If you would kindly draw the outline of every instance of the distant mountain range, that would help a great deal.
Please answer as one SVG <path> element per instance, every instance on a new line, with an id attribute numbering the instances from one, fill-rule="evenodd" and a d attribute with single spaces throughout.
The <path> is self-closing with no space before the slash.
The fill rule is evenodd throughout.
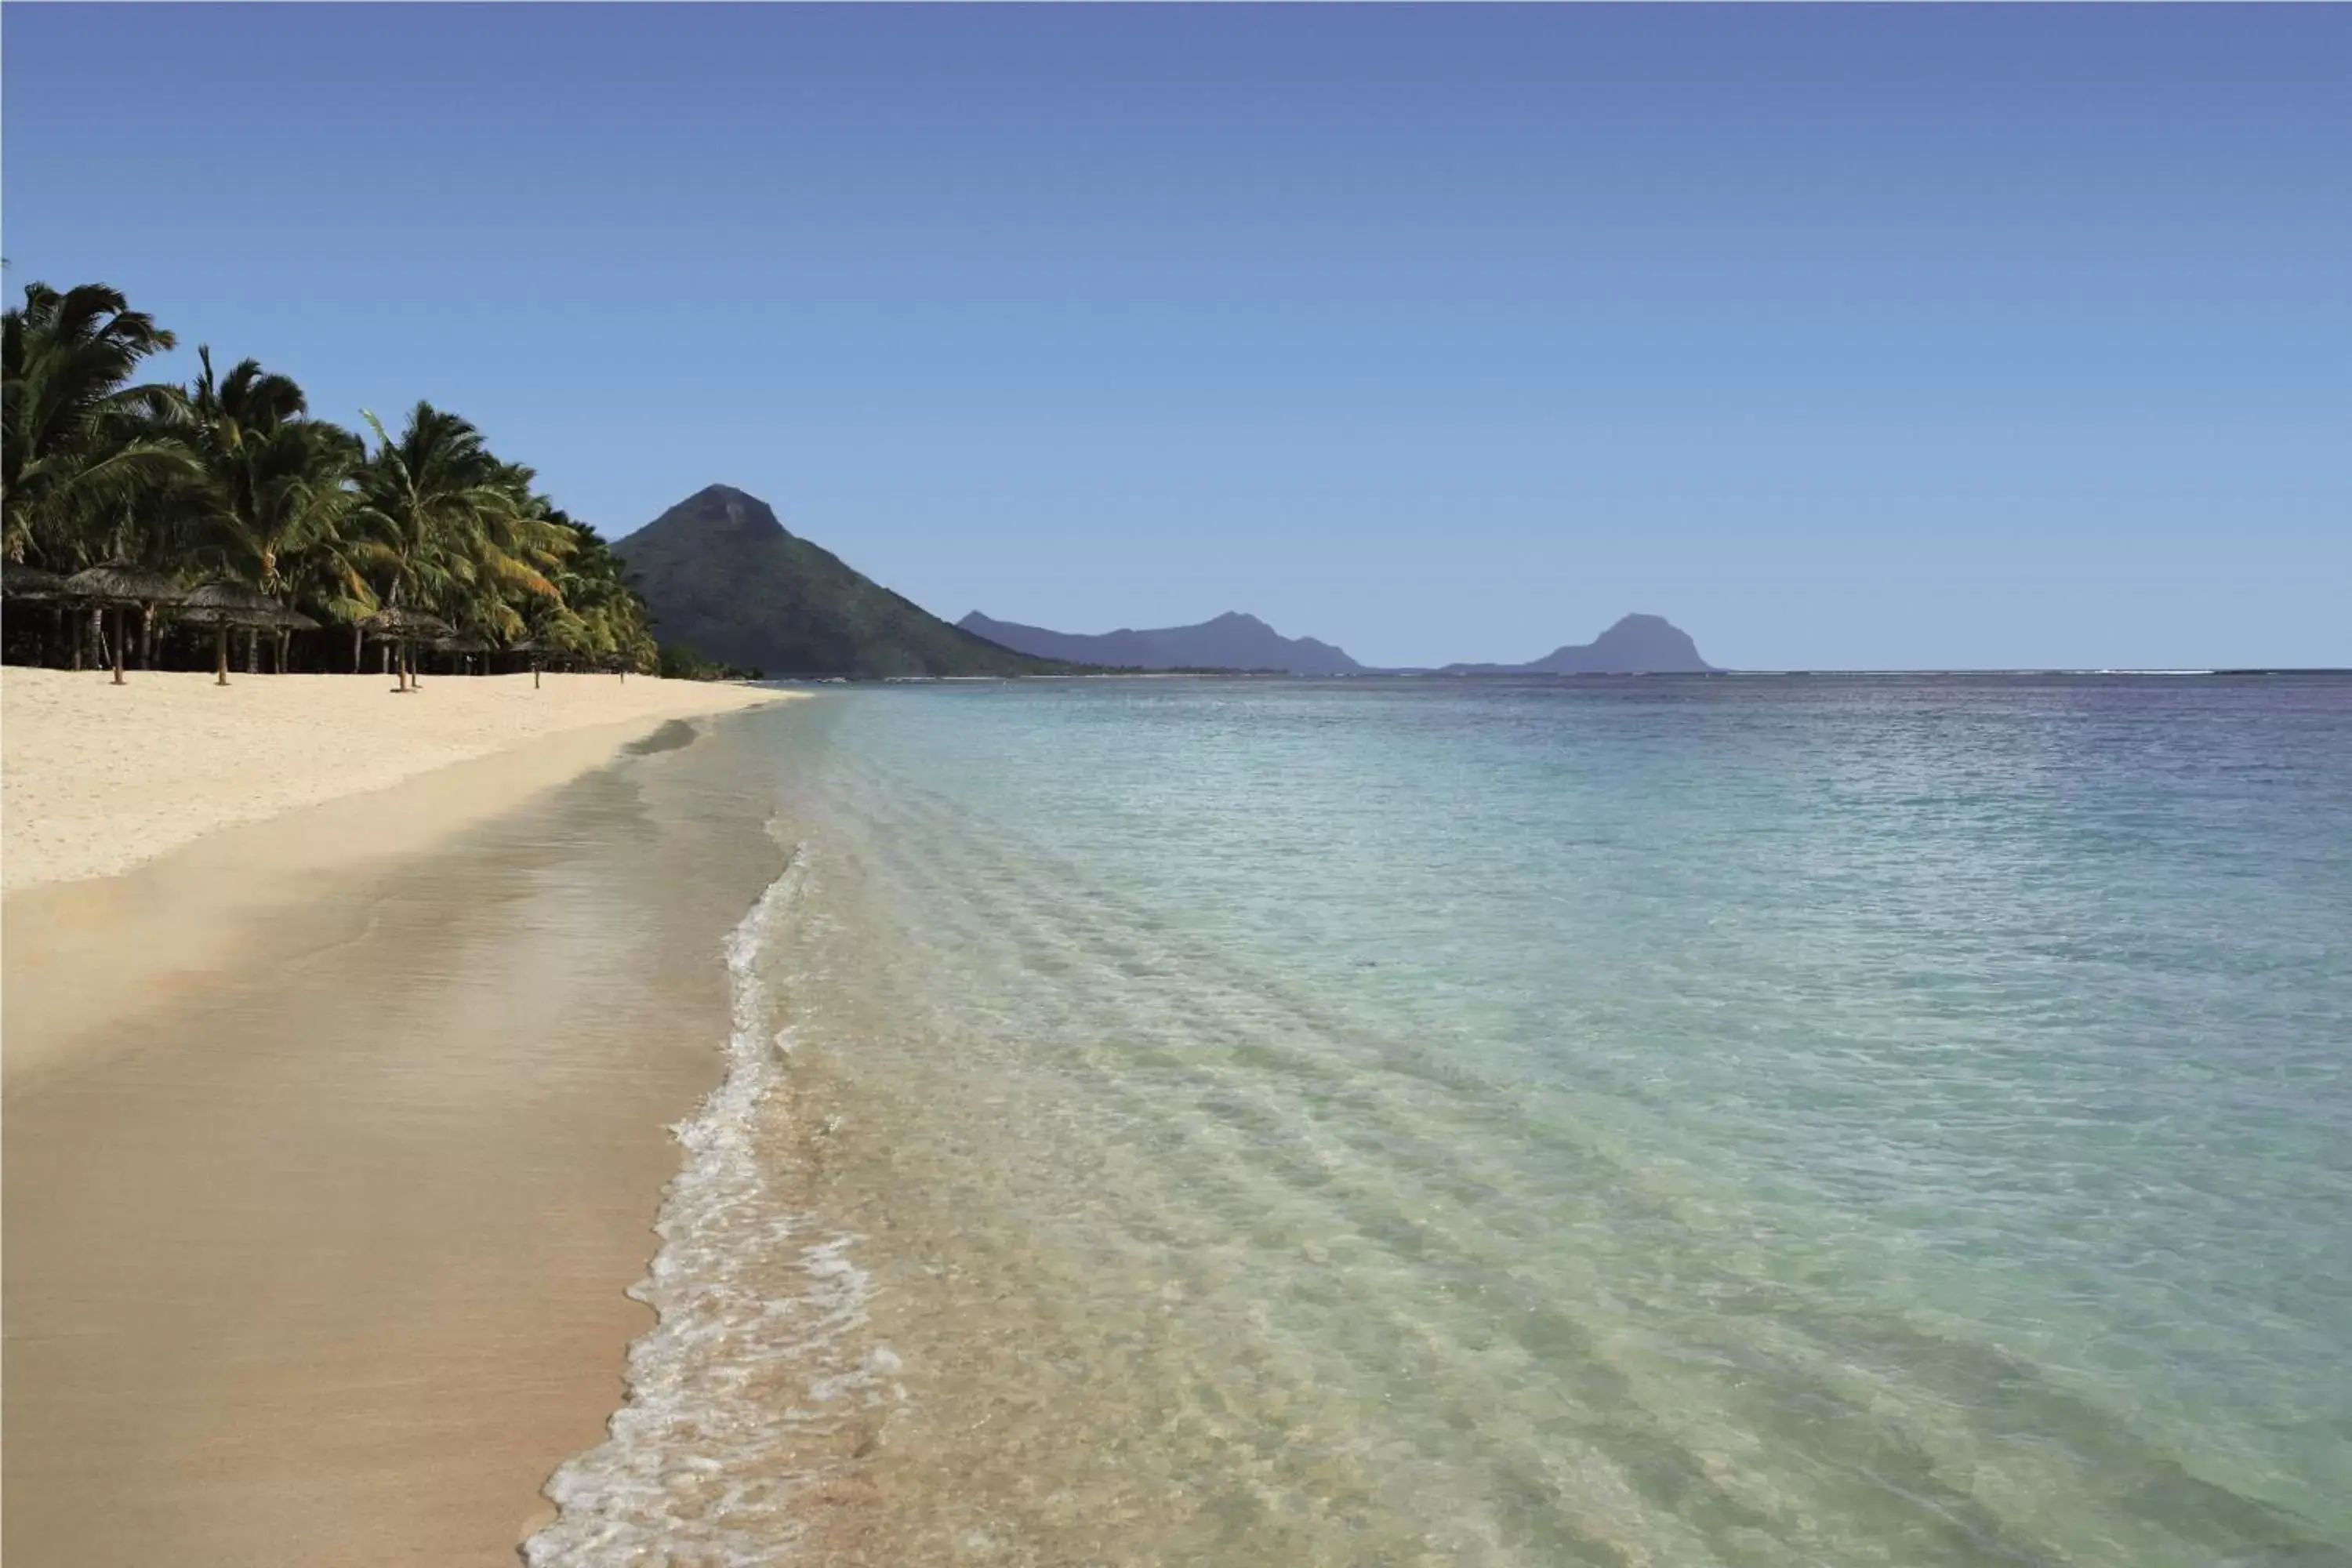
<path id="1" fill-rule="evenodd" d="M 1594 674 L 1706 673 L 1716 668 L 1702 658 L 1690 636 L 1660 616 L 1635 613 L 1622 617 L 1590 644 L 1561 647 L 1544 658 L 1524 664 L 1455 664 L 1444 667 L 1438 673 L 1469 675 L 1501 674 Z"/>
<path id="2" fill-rule="evenodd" d="M 1218 669 L 1318 675 L 1401 673 L 1369 669 L 1335 646 L 1309 637 L 1286 637 L 1255 616 L 1233 611 L 1195 626 L 1086 635 L 997 621 L 976 610 L 952 626 L 858 574 L 825 550 L 786 531 L 767 503 L 735 488 L 712 484 L 612 544 L 650 611 L 656 637 L 703 658 L 778 677 L 1018 676 L 1112 670 Z M 1709 672 L 1689 636 L 1654 615 L 1624 616 L 1589 645 L 1564 647 L 1529 664 L 1449 664 L 1443 675 Z"/>
<path id="3" fill-rule="evenodd" d="M 646 527 L 613 543 L 646 601 L 660 640 L 683 644 L 701 658 L 760 670 L 771 677 L 1033 675 L 1067 672 L 1068 665 L 1034 658 L 952 626 L 858 574 L 828 552 L 787 531 L 766 502 L 731 487 L 713 484 L 673 507 Z"/>
<path id="4" fill-rule="evenodd" d="M 1308 637 L 1286 638 L 1255 616 L 1231 612 L 1197 626 L 1089 635 L 1065 633 L 992 619 L 975 610 L 958 623 L 961 628 L 1021 652 L 1076 662 L 1143 669 L 1204 668 L 1282 671 L 1304 675 L 1431 673 L 1425 670 L 1384 670 L 1366 668 L 1335 646 Z M 1624 616 L 1590 644 L 1561 647 L 1544 658 L 1523 664 L 1453 664 L 1433 672 L 1453 675 L 1705 673 L 1715 669 L 1701 658 L 1691 637 L 1659 616 L 1637 614 Z"/>
<path id="5" fill-rule="evenodd" d="M 1153 670 L 1190 668 L 1275 671 L 1306 675 L 1360 674 L 1365 668 L 1339 647 L 1310 638 L 1286 638 L 1254 616 L 1231 611 L 1199 625 L 1143 630 L 1122 629 L 1102 634 L 1071 634 L 992 619 L 976 609 L 956 623 L 961 629 L 1009 648 L 1037 657 L 1106 667 Z"/>

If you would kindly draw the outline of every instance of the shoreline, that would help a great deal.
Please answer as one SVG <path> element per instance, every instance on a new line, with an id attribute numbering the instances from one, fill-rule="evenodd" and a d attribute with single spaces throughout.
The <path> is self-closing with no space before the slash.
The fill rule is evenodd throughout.
<path id="1" fill-rule="evenodd" d="M 142 675 L 160 687 L 126 712 L 76 689 L 105 677 L 9 667 L 0 684 L 5 813 L 0 910 L 0 1082 L 16 1093 L 54 1068 L 63 1051 L 106 1049 L 99 1032 L 126 997 L 187 984 L 226 962 L 250 931 L 286 914 L 331 879 L 414 855 L 611 762 L 667 725 L 799 700 L 799 693 L 644 678 L 631 698 L 603 676 L 549 677 L 570 685 L 532 689 L 526 677 L 448 678 L 434 684 L 441 706 L 399 705 L 389 715 L 369 704 L 371 676 L 253 677 L 296 683 L 218 715 L 194 707 L 212 699 L 211 676 Z M 259 750 L 277 772 L 256 784 L 247 759 Z M 85 803 L 67 829 L 51 828 L 64 800 Z M 160 827 L 146 801 L 177 797 Z M 137 840 L 128 851 L 110 847 L 126 831 Z M 147 773 L 133 788 L 123 773 Z"/>
<path id="2" fill-rule="evenodd" d="M 48 1076 L 89 1066 L 117 1047 L 105 1027 L 127 1007 L 151 1005 L 206 981 L 337 882 L 377 874 L 614 763 L 670 725 L 709 721 L 656 718 L 601 725 L 550 735 L 377 789 L 354 792 L 256 821 L 229 825 L 113 875 L 33 885 L 7 892 L 0 914 L 0 1083 L 9 1096 L 30 1091 Z"/>
<path id="3" fill-rule="evenodd" d="M 655 711 L 541 736 L 395 782 L 210 831 L 116 875 L 12 888 L 5 900 L 6 1553 L 29 1564 L 384 1560 L 513 1563 L 520 1539 L 550 1513 L 538 1490 L 559 1463 L 598 1441 L 621 1396 L 625 1348 L 653 1315 L 626 1295 L 659 1244 L 651 1226 L 680 1155 L 669 1131 L 719 1079 L 730 1004 L 722 939 L 782 865 L 762 803 L 711 787 L 704 754 L 750 744 L 710 712 Z M 719 688 L 745 709 L 786 696 Z"/>

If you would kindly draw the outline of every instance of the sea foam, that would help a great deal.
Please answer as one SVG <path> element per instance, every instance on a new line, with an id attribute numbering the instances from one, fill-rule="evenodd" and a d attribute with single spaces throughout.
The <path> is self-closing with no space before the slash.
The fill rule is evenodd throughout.
<path id="1" fill-rule="evenodd" d="M 780 1026 L 775 973 L 812 879 L 806 852 L 800 847 L 727 942 L 733 1015 L 726 1079 L 674 1133 L 686 1152 L 686 1166 L 669 1185 L 655 1228 L 663 1240 L 646 1277 L 627 1293 L 655 1310 L 658 1322 L 629 1349 L 626 1403 L 610 1418 L 606 1441 L 559 1467 L 543 1489 L 559 1516 L 523 1545 L 530 1565 L 663 1563 L 731 1565 L 772 1563 L 802 1534 L 794 1502 L 847 1460 L 840 1433 L 859 1414 L 906 1397 L 892 1378 L 899 1362 L 887 1347 L 865 1342 L 869 1280 L 850 1256 L 858 1237 L 825 1233 L 785 1192 L 772 1133 L 788 1119 L 793 1029 Z"/>

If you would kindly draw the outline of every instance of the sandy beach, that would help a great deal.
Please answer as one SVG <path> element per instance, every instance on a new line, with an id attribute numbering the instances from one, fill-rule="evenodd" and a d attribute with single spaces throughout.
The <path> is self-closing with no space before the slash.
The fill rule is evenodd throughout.
<path id="1" fill-rule="evenodd" d="M 703 757 L 747 742 L 714 716 L 777 698 L 754 689 L 635 679 L 427 679 L 421 696 L 394 699 L 367 679 L 135 676 L 132 684 L 12 668 L 5 678 L 5 1557 L 16 1564 L 510 1563 L 552 1466 L 593 1441 L 620 1395 L 623 1350 L 651 1315 L 625 1296 L 656 1244 L 648 1227 L 677 1153 L 667 1131 L 715 1080 L 728 1012 L 722 938 L 782 862 L 759 803 L 711 784 Z"/>
<path id="2" fill-rule="evenodd" d="M 719 712 L 776 700 L 780 693 L 740 685 L 593 675 L 516 676 L 426 679 L 416 695 L 396 697 L 381 677 L 327 675 L 236 678 L 225 689 L 204 672 L 137 672 L 120 688 L 103 675 L 10 666 L 0 677 L 0 793 L 6 830 L 0 870 L 6 890 L 116 873 L 226 826 L 271 818 L 297 807 L 383 788 L 457 763 L 514 750 L 541 739 Z M 578 770 L 577 763 L 529 770 L 541 787 Z M 474 809 L 497 810 L 515 799 L 512 789 L 487 797 Z M 609 750 L 620 742 L 600 734 L 587 748 Z"/>

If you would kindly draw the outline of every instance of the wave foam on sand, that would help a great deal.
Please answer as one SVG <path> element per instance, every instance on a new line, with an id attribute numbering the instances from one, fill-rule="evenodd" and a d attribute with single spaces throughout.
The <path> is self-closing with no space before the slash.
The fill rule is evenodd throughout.
<path id="1" fill-rule="evenodd" d="M 727 1079 L 676 1132 L 688 1162 L 667 1190 L 656 1229 L 664 1243 L 632 1296 L 654 1309 L 659 1321 L 629 1350 L 627 1403 L 610 1419 L 608 1441 L 561 1466 L 543 1489 L 560 1515 L 524 1544 L 524 1562 L 534 1566 L 636 1563 L 653 1558 L 734 1565 L 765 1564 L 800 1534 L 799 1500 L 870 1443 L 890 1407 L 907 1400 L 894 1352 L 866 1340 L 868 1278 L 848 1257 L 856 1236 L 825 1235 L 782 1184 L 788 1172 L 777 1151 L 791 1146 L 793 1028 L 779 1026 L 780 996 L 765 973 L 779 958 L 811 881 L 805 850 L 800 849 L 729 939 L 734 1014 Z"/>

